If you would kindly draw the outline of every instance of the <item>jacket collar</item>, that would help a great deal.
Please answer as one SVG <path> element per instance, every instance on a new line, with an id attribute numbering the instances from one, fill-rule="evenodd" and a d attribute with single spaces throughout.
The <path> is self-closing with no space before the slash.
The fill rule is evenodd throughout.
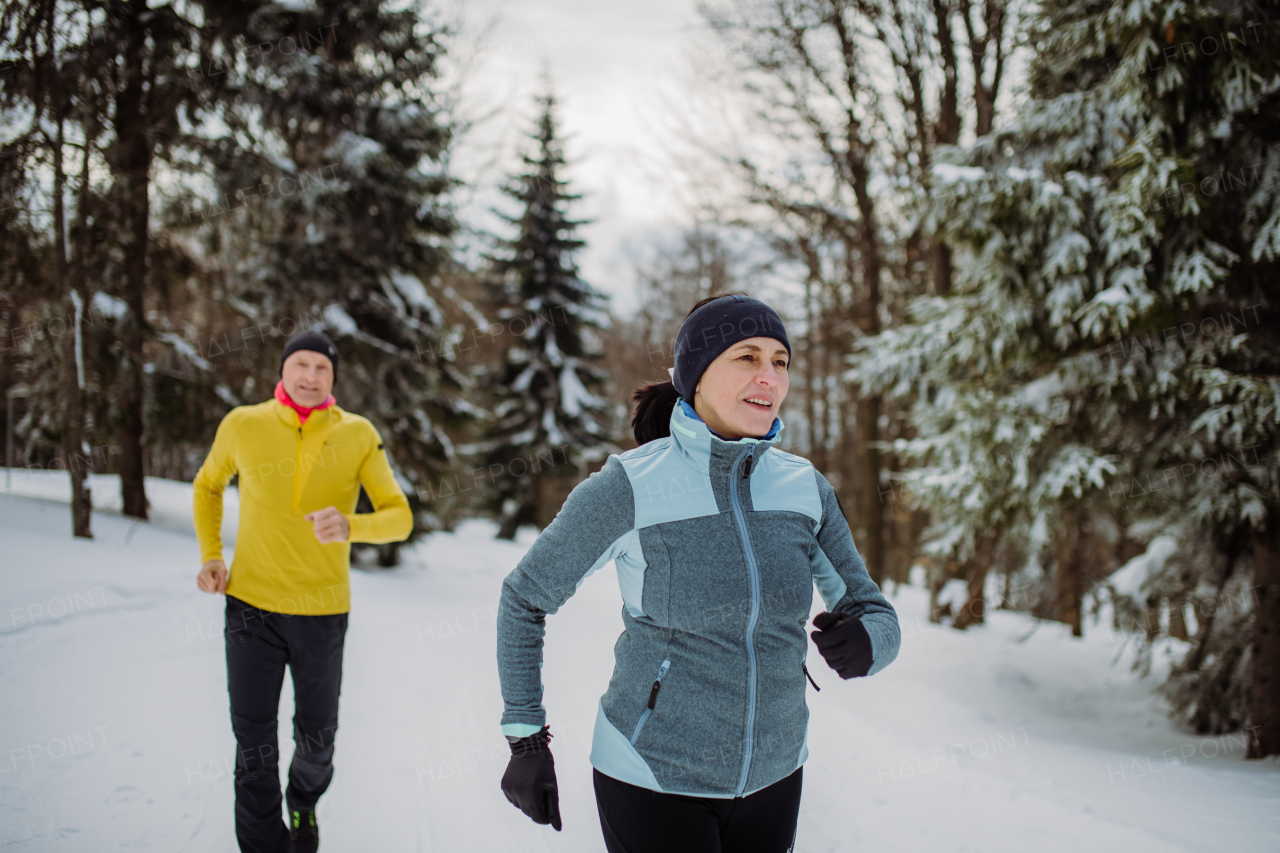
<path id="1" fill-rule="evenodd" d="M 331 418 L 341 412 L 340 408 L 335 404 L 311 412 L 304 424 L 295 409 L 282 403 L 273 397 L 268 403 L 273 409 L 280 420 L 292 429 L 303 429 L 309 433 L 329 423 Z"/>
<path id="2" fill-rule="evenodd" d="M 331 407 L 335 404 L 335 397 L 330 393 L 321 404 L 314 406 L 304 406 L 296 402 L 286 390 L 282 379 L 276 383 L 273 397 L 283 405 L 296 411 L 300 422 L 305 423 L 312 413 Z"/>
<path id="3" fill-rule="evenodd" d="M 697 463 L 700 468 L 709 467 L 711 457 L 737 456 L 749 445 L 755 444 L 753 455 L 758 459 L 779 441 L 783 427 L 781 419 L 776 417 L 769 432 L 761 438 L 745 437 L 731 441 L 716 435 L 696 413 L 688 402 L 681 396 L 673 409 L 670 421 L 670 433 L 674 442 L 683 454 Z"/>

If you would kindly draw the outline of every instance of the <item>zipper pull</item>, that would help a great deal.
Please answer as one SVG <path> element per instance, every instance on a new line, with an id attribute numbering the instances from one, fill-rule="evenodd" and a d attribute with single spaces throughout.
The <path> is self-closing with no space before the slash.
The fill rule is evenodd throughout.
<path id="1" fill-rule="evenodd" d="M 655 706 L 656 698 L 661 685 L 662 680 L 666 674 L 670 666 L 670 660 L 664 660 L 659 668 L 656 679 L 652 687 L 647 706 L 651 711 Z"/>
<path id="2" fill-rule="evenodd" d="M 746 463 L 744 468 L 743 479 L 748 479 L 750 475 L 751 464 L 753 459 L 753 455 L 749 454 L 746 459 Z"/>
<path id="3" fill-rule="evenodd" d="M 815 689 L 815 690 L 820 691 L 821 689 L 812 678 L 808 670 L 806 665 L 802 662 L 802 669 L 806 677 Z"/>

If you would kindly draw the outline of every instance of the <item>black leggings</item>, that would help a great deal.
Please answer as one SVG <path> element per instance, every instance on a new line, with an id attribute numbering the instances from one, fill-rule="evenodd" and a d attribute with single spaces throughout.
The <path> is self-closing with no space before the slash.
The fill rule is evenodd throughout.
<path id="1" fill-rule="evenodd" d="M 332 780 L 343 652 L 348 615 L 290 615 L 259 609 L 228 595 L 226 601 L 227 665 L 232 724 L 237 746 L 235 774 L 235 814 L 237 839 L 242 853 L 287 853 L 291 848 L 290 834 L 282 819 L 277 734 L 280 697 L 286 665 L 292 675 L 295 700 L 294 729 L 295 749 L 288 776 L 289 782 L 284 798 L 292 810 L 312 811 Z"/>
<path id="2" fill-rule="evenodd" d="M 746 797 L 729 799 L 679 795 L 654 791 L 617 780 L 597 770 L 593 771 L 598 810 L 607 850 L 612 853 L 785 853 L 794 847 L 802 783 L 802 767 L 788 777 Z"/>

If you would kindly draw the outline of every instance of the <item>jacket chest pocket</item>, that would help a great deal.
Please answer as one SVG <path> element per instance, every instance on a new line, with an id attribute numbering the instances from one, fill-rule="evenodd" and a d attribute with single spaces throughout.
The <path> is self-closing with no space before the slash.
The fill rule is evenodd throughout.
<path id="1" fill-rule="evenodd" d="M 670 667 L 672 661 L 668 659 L 663 661 L 658 670 L 656 678 L 651 688 L 647 704 L 640 716 L 630 740 L 630 744 L 634 746 L 638 739 L 655 706 L 661 688 L 662 682 Z"/>

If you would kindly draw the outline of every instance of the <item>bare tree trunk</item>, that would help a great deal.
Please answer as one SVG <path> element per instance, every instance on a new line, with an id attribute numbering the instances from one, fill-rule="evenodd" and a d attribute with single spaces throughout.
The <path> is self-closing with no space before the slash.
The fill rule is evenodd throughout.
<path id="1" fill-rule="evenodd" d="M 881 455 L 875 445 L 879 440 L 879 421 L 882 401 L 878 395 L 859 395 L 856 408 L 856 449 L 853 487 L 860 493 L 858 521 L 864 531 L 859 547 L 871 579 L 882 586 L 885 578 L 884 541 L 885 513 L 880 494 Z M 861 241 L 858 247 L 862 262 L 862 285 L 864 300 L 860 306 L 855 302 L 854 319 L 863 335 L 870 337 L 880 333 L 879 309 L 881 300 L 880 281 L 883 263 L 877 215 L 869 184 L 869 170 L 864 160 L 858 159 L 851 166 L 854 193 L 859 209 L 861 224 Z"/>
<path id="2" fill-rule="evenodd" d="M 819 445 L 813 461 L 823 472 L 831 469 L 830 452 L 833 443 L 831 435 L 832 403 L 833 388 L 831 363 L 833 351 L 833 341 L 832 324 L 829 317 L 823 316 L 819 322 L 821 363 L 819 392 L 820 424 L 818 435 Z"/>
<path id="3" fill-rule="evenodd" d="M 1170 637 L 1184 641 L 1190 640 L 1186 620 L 1186 595 L 1178 595 L 1169 600 L 1169 616 L 1168 633 Z"/>
<path id="4" fill-rule="evenodd" d="M 986 608 L 985 595 L 985 584 L 990 570 L 998 535 L 994 533 L 987 533 L 979 536 L 975 544 L 975 553 L 966 566 L 964 575 L 967 582 L 967 601 L 960 613 L 956 615 L 952 623 L 955 628 L 963 630 L 974 624 L 984 624 Z"/>
<path id="5" fill-rule="evenodd" d="M 1082 553 L 1085 536 L 1082 529 L 1085 519 L 1085 512 L 1080 507 L 1067 510 L 1064 529 L 1058 539 L 1054 610 L 1056 619 L 1071 626 L 1073 636 L 1083 636 L 1082 623 L 1083 586 L 1083 566 Z"/>
<path id="6" fill-rule="evenodd" d="M 61 192 L 59 188 L 59 197 L 55 203 L 55 218 L 58 222 L 57 246 L 59 274 L 66 288 L 67 313 L 75 327 L 64 338 L 64 380 L 66 399 L 65 451 L 71 482 L 71 508 L 73 536 L 91 539 L 91 496 L 86 484 L 91 458 L 84 450 L 84 414 L 83 397 L 85 381 L 81 320 L 84 315 L 84 301 L 68 273 L 66 259 Z M 88 147 L 86 143 L 82 160 L 81 179 L 81 195 L 78 204 L 77 223 L 82 234 L 84 213 L 84 194 L 88 181 Z M 60 153 L 55 158 L 55 184 L 63 183 Z M 77 263 L 78 271 L 83 268 Z"/>
<path id="7" fill-rule="evenodd" d="M 70 503 L 73 537 L 91 538 L 89 504 L 85 486 L 87 459 L 83 452 L 81 386 L 78 354 L 75 343 L 80 333 L 78 322 L 81 312 L 76 304 L 77 298 L 72 286 L 67 254 L 65 196 L 67 182 L 64 163 L 65 133 L 67 102 L 62 83 L 62 71 L 56 45 L 56 7 L 49 9 L 46 20 L 48 58 L 51 69 L 49 95 L 57 136 L 50 142 L 53 170 L 54 289 L 65 302 L 74 326 L 72 333 L 64 335 L 62 358 L 63 385 L 66 396 L 63 406 L 63 455 L 71 481 L 71 498 Z M 87 155 L 83 172 L 87 170 Z"/>
<path id="8" fill-rule="evenodd" d="M 1196 608 L 1197 613 L 1204 614 L 1197 631 L 1195 646 L 1182 668 L 1189 672 L 1199 671 L 1204 661 L 1224 590 L 1235 570 L 1236 563 L 1243 553 L 1243 548 L 1248 545 L 1244 540 L 1243 527 L 1237 527 L 1230 533 L 1223 548 L 1224 562 L 1212 600 L 1214 606 L 1206 612 L 1202 601 Z"/>
<path id="9" fill-rule="evenodd" d="M 953 145 L 958 141 L 960 133 L 960 121 L 958 103 L 958 61 L 951 29 L 951 5 L 949 0 L 932 0 L 940 56 L 942 60 L 944 81 L 939 97 L 939 112 L 935 134 L 935 145 Z M 951 291 L 953 276 L 952 252 L 947 245 L 939 241 L 933 248 L 933 272 L 936 296 L 948 296 Z M 931 176 L 925 175 L 926 180 L 931 184 Z"/>
<path id="10" fill-rule="evenodd" d="M 942 616 L 950 615 L 950 604 L 943 606 L 939 603 L 940 594 L 947 583 L 956 573 L 956 565 L 953 560 L 934 558 L 930 561 L 927 574 L 927 581 L 930 595 L 929 608 L 929 621 L 936 624 L 941 622 Z"/>
<path id="11" fill-rule="evenodd" d="M 391 568 L 399 565 L 399 551 L 402 543 L 397 542 L 392 542 L 379 545 L 377 555 L 377 566 L 384 568 Z"/>
<path id="12" fill-rule="evenodd" d="M 1273 513 L 1266 520 L 1267 527 L 1261 531 L 1255 528 L 1253 546 L 1255 595 L 1252 652 L 1252 675 L 1249 729 L 1251 736 L 1246 754 L 1249 759 L 1280 755 L 1280 535 L 1276 534 L 1280 519 Z"/>
<path id="13" fill-rule="evenodd" d="M 1006 52 L 1004 45 L 1004 31 L 1007 20 L 1005 0 L 986 0 L 981 7 L 983 30 L 979 33 L 972 17 L 973 8 L 970 0 L 959 0 L 960 13 L 969 39 L 969 51 L 972 68 L 976 123 L 975 132 L 978 137 L 986 136 L 993 129 L 996 110 L 996 103 L 1002 79 Z M 991 61 L 990 83 L 985 80 L 989 57 Z"/>
<path id="14" fill-rule="evenodd" d="M 542 474 L 536 480 L 536 507 L 535 514 L 537 527 L 545 530 L 554 514 L 552 507 L 552 482 L 553 476 L 549 474 Z"/>
<path id="15" fill-rule="evenodd" d="M 825 464 L 819 464 L 816 455 L 818 445 L 818 432 L 815 379 L 815 346 L 818 335 L 817 323 L 818 315 L 814 310 L 814 286 L 819 283 L 818 275 L 820 271 L 813 269 L 809 251 L 804 247 L 809 270 L 804 283 L 804 296 L 806 331 L 803 341 L 804 402 L 808 436 L 808 456 L 821 471 Z"/>
<path id="16" fill-rule="evenodd" d="M 122 356 L 120 368 L 119 405 L 123 415 L 123 424 L 118 433 L 123 514 L 142 519 L 148 518 L 143 451 L 145 390 L 144 353 L 146 322 L 144 303 L 149 235 L 149 172 L 152 156 L 147 130 L 145 79 L 146 30 L 142 18 L 147 12 L 145 0 L 131 0 L 126 24 L 129 29 L 130 48 L 125 57 L 125 85 L 116 99 L 115 130 L 116 138 L 115 169 L 122 188 L 120 201 L 125 230 L 123 296 L 128 312 L 121 334 Z"/>
<path id="17" fill-rule="evenodd" d="M 804 404 L 807 432 L 807 445 L 806 454 L 812 462 L 818 445 L 816 398 L 814 362 L 814 349 L 813 342 L 815 334 L 814 330 L 811 326 L 807 329 L 804 341 L 805 354 L 804 359 Z"/>
<path id="18" fill-rule="evenodd" d="M 857 545 L 872 580 L 882 587 L 885 579 L 884 533 L 885 515 L 879 479 L 881 467 L 880 452 L 872 444 L 878 440 L 878 422 L 881 401 L 878 396 L 858 399 L 855 430 L 856 456 L 855 480 L 853 484 L 859 495 L 859 516 L 856 520 L 860 534 Z"/>
<path id="19" fill-rule="evenodd" d="M 90 190 L 90 153 L 97 135 L 98 126 L 96 118 L 91 117 L 85 122 L 79 190 L 77 198 L 75 263 L 71 285 L 75 327 L 67 342 L 75 368 L 74 381 L 69 383 L 67 391 L 70 423 L 67 440 L 82 451 L 85 445 L 85 398 L 88 379 L 93 373 L 94 367 L 89 354 L 91 349 L 84 346 L 85 316 L 89 309 L 86 282 L 86 253 L 88 249 L 88 218 L 87 209 Z M 74 466 L 72 474 L 72 507 L 74 535 L 91 539 L 92 492 L 87 483 L 87 477 L 94 465 L 91 451 L 84 459 L 85 467 Z"/>
<path id="20" fill-rule="evenodd" d="M 1148 643 L 1153 642 L 1160 634 L 1162 628 L 1160 598 L 1155 596 L 1149 596 L 1145 602 L 1144 631 L 1145 638 Z"/>

